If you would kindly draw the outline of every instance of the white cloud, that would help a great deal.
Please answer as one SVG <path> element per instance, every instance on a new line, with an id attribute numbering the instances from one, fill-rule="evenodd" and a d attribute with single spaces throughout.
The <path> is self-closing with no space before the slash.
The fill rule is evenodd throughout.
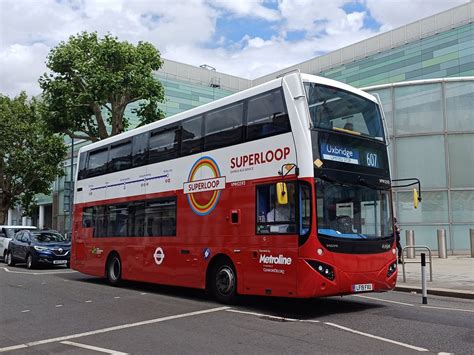
<path id="1" fill-rule="evenodd" d="M 275 21 L 280 19 L 280 14 L 276 10 L 263 6 L 264 0 L 214 0 L 207 2 L 212 6 L 227 10 L 236 16 L 243 17 L 252 17 L 264 19 L 270 21 Z"/>
<path id="2" fill-rule="evenodd" d="M 372 16 L 382 25 L 381 30 L 383 32 L 415 21 L 435 14 L 470 1 L 466 0 L 383 0 L 365 0 L 366 4 L 370 11 Z"/>
<path id="3" fill-rule="evenodd" d="M 356 42 L 376 34 L 374 30 L 362 27 L 369 12 L 386 30 L 446 9 L 467 1 L 463 0 L 386 0 L 354 0 L 368 7 L 366 12 L 361 10 L 348 14 L 341 8 L 349 0 L 130 0 L 0 0 L 0 92 L 13 96 L 25 89 L 30 96 L 41 92 L 36 82 L 46 69 L 44 65 L 48 51 L 59 43 L 82 31 L 96 31 L 101 35 L 110 32 L 120 39 L 136 43 L 141 40 L 153 43 L 160 51 L 163 57 L 195 65 L 206 63 L 226 73 L 252 78 L 269 73 L 314 57 L 316 53 L 328 52 Z M 228 38 L 225 34 L 217 32 L 217 21 L 235 18 L 258 19 L 261 27 L 262 20 L 268 23 L 265 36 L 259 33 L 258 29 L 238 29 L 238 33 L 243 33 L 240 39 Z M 292 31 L 301 31 L 304 38 L 291 42 L 287 36 Z"/>
<path id="4" fill-rule="evenodd" d="M 9 46 L 6 50 L 2 50 L 0 54 L 0 93 L 7 94 L 10 96 L 16 96 L 22 91 L 26 91 L 28 95 L 38 95 L 40 91 L 37 81 L 42 74 L 46 71 L 45 59 L 49 51 L 49 47 L 43 44 L 37 43 L 30 46 L 16 44 Z"/>

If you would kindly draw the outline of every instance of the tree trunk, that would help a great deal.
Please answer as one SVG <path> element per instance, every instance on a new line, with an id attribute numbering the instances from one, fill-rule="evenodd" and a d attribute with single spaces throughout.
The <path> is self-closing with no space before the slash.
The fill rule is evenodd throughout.
<path id="1" fill-rule="evenodd" d="M 8 212 L 9 208 L 9 204 L 6 197 L 4 193 L 0 193 L 0 225 L 6 225 L 7 223 Z"/>

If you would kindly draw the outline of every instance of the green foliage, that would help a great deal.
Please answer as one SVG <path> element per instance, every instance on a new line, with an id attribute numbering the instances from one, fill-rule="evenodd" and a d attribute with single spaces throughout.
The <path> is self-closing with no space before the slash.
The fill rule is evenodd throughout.
<path id="1" fill-rule="evenodd" d="M 0 186 L 1 190 L 0 197 L 0 224 L 3 224 L 8 209 L 20 204 L 25 211 L 30 211 L 33 203 L 34 196 L 39 193 L 49 193 L 53 181 L 59 176 L 63 174 L 63 170 L 60 164 L 66 156 L 66 147 L 61 137 L 52 133 L 47 127 L 42 117 L 44 112 L 42 106 L 35 100 L 28 101 L 27 95 L 23 92 L 13 99 L 0 94 Z"/>
<path id="2" fill-rule="evenodd" d="M 72 37 L 66 42 L 62 42 L 50 52 L 46 63 L 52 74 L 45 74 L 38 80 L 43 91 L 43 99 L 49 111 L 48 124 L 56 132 L 64 133 L 72 137 L 95 141 L 123 132 L 129 125 L 129 118 L 125 116 L 125 110 L 128 105 L 135 102 L 139 103 L 139 108 L 134 110 L 142 124 L 152 122 L 164 117 L 156 103 L 162 102 L 164 97 L 162 84 L 153 77 L 153 72 L 159 69 L 162 64 L 160 54 L 151 43 L 140 42 L 135 46 L 125 41 L 120 43 L 117 38 L 110 35 L 101 38 L 95 33 L 84 32 Z"/>

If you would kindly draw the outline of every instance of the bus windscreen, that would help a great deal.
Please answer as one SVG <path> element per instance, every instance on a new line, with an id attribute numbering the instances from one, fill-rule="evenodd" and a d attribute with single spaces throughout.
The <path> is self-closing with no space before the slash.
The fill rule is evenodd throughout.
<path id="1" fill-rule="evenodd" d="M 361 96 L 333 87 L 329 87 L 314 83 L 305 83 L 306 92 L 311 119 L 314 128 L 341 131 L 350 134 L 363 136 L 372 138 L 380 141 L 384 141 L 381 116 L 377 104 L 374 102 Z"/>

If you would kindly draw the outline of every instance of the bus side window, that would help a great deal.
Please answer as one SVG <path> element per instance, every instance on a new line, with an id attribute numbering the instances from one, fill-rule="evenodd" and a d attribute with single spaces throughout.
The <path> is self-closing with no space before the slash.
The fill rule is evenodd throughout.
<path id="1" fill-rule="evenodd" d="M 148 155 L 148 139 L 150 133 L 146 132 L 133 137 L 132 160 L 133 158 L 132 165 L 133 167 L 137 167 L 142 166 L 147 164 Z"/>
<path id="2" fill-rule="evenodd" d="M 114 172 L 123 170 L 131 168 L 132 164 L 132 144 L 130 140 L 124 142 L 120 142 L 111 146 L 109 154 L 110 158 L 108 168 L 108 172 Z"/>
<path id="3" fill-rule="evenodd" d="M 87 177 L 92 177 L 101 175 L 105 174 L 107 170 L 108 160 L 108 147 L 104 148 L 89 152 L 87 164 Z"/>
<path id="4" fill-rule="evenodd" d="M 147 203 L 146 212 L 146 236 L 176 236 L 176 200 L 173 198 L 163 198 L 165 199 L 154 200 Z"/>
<path id="5" fill-rule="evenodd" d="M 97 206 L 95 212 L 94 225 L 94 229 L 93 236 L 96 237 L 106 237 L 107 235 L 107 206 L 101 205 L 103 206 Z"/>
<path id="6" fill-rule="evenodd" d="M 266 137 L 290 131 L 290 124 L 287 112 L 283 101 L 284 100 L 280 89 L 249 99 L 248 103 L 247 124 L 247 136 L 246 138 L 248 141 Z"/>
<path id="7" fill-rule="evenodd" d="M 83 209 L 83 213 L 82 222 L 84 228 L 89 228 L 94 227 L 94 207 L 87 207 Z"/>
<path id="8" fill-rule="evenodd" d="M 120 237 L 127 236 L 128 228 L 128 204 L 119 204 L 117 205 L 109 205 L 108 208 L 107 237 Z"/>
<path id="9" fill-rule="evenodd" d="M 179 154 L 179 131 L 180 131 L 178 127 L 174 127 L 172 128 L 168 128 L 164 130 L 156 131 L 151 133 L 149 141 L 149 147 L 148 151 L 149 157 L 149 164 L 155 163 L 172 159 L 177 158 Z"/>
<path id="10" fill-rule="evenodd" d="M 239 103 L 213 111 L 207 114 L 205 120 L 205 151 L 216 149 L 222 147 L 229 146 L 241 143 L 243 140 L 243 103 Z"/>
<path id="11" fill-rule="evenodd" d="M 84 152 L 79 155 L 79 163 L 78 180 L 85 179 L 87 176 L 86 164 L 87 154 L 88 153 Z"/>
<path id="12" fill-rule="evenodd" d="M 184 156 L 198 153 L 202 151 L 203 141 L 203 121 L 202 116 L 198 116 L 182 122 L 181 129 L 181 155 Z"/>
<path id="13" fill-rule="evenodd" d="M 129 235 L 131 236 L 140 237 L 144 236 L 145 230 L 145 223 L 146 219 L 145 208 L 145 202 L 136 202 L 129 205 L 129 213 L 128 213 L 130 221 L 129 224 Z"/>

